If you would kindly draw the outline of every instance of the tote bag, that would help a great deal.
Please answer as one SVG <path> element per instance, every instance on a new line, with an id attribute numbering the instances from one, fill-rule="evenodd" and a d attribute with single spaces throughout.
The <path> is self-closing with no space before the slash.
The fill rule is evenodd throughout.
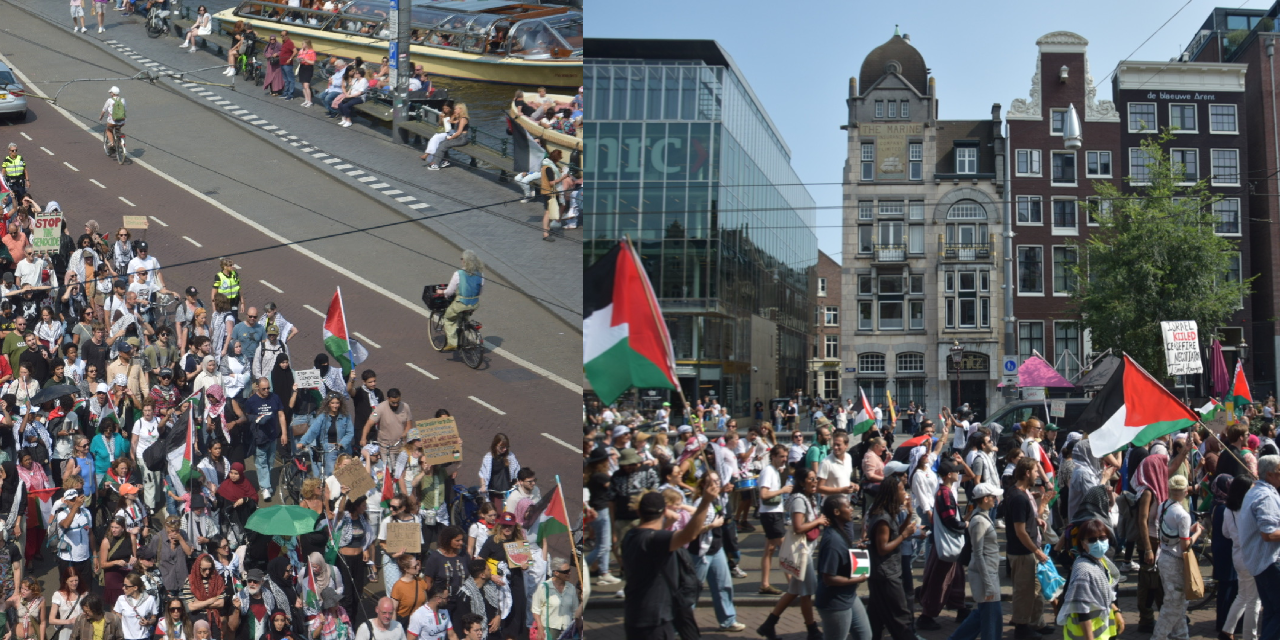
<path id="1" fill-rule="evenodd" d="M 1187 600 L 1203 598 L 1205 594 L 1205 588 L 1202 573 L 1194 550 L 1189 549 L 1182 557 L 1184 577 L 1184 595 Z"/>
<path id="2" fill-rule="evenodd" d="M 780 566 L 789 577 L 796 580 L 802 580 L 812 553 L 812 547 L 807 535 L 797 535 L 788 516 L 784 537 L 779 556 Z M 802 496 L 793 496 L 792 500 L 805 498 Z M 817 527 L 810 532 L 817 531 Z"/>
<path id="3" fill-rule="evenodd" d="M 964 532 L 952 532 L 940 520 L 937 509 L 934 509 L 933 518 L 933 533 L 935 549 L 939 559 L 945 562 L 957 562 L 960 558 L 965 545 L 965 537 Z"/>

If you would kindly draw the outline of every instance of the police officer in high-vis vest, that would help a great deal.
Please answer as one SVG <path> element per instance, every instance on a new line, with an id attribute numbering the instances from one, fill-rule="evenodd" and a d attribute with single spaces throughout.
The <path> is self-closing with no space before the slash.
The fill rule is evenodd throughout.
<path id="1" fill-rule="evenodd" d="M 231 312 L 237 323 L 239 321 L 238 314 L 243 312 L 243 303 L 240 292 L 240 280 L 239 275 L 235 268 L 235 262 L 228 258 L 222 258 L 220 262 L 220 270 L 215 276 L 211 297 L 215 294 L 220 293 L 227 298 L 231 306 Z"/>
<path id="2" fill-rule="evenodd" d="M 477 308 L 484 280 L 482 273 L 483 264 L 473 251 L 465 250 L 462 254 L 462 269 L 455 271 L 444 292 L 445 296 L 457 295 L 443 315 L 443 323 L 447 338 L 447 344 L 441 351 L 454 351 L 457 347 L 457 336 L 459 315 Z"/>
<path id="3" fill-rule="evenodd" d="M 5 183 L 13 194 L 15 203 L 21 203 L 23 197 L 27 195 L 27 190 L 29 186 L 29 176 L 25 160 L 18 153 L 16 143 L 9 143 L 8 148 L 8 154 L 0 165 L 4 177 Z"/>

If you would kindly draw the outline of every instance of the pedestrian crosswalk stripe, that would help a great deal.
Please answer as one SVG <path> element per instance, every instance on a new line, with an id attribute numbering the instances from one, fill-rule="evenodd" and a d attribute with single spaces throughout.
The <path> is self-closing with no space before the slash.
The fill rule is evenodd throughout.
<path id="1" fill-rule="evenodd" d="M 365 172 L 362 170 L 357 169 L 345 172 L 348 176 L 352 176 L 352 177 L 364 174 Z"/>
<path id="2" fill-rule="evenodd" d="M 379 189 L 379 190 L 384 188 L 390 186 L 389 184 L 385 183 L 380 183 L 376 184 L 368 185 L 373 189 Z"/>
<path id="3" fill-rule="evenodd" d="M 404 203 L 414 201 L 418 199 L 416 197 L 407 195 L 408 196 L 403 196 L 395 198 L 396 202 Z"/>
<path id="4" fill-rule="evenodd" d="M 341 165 L 335 165 L 333 168 L 337 170 L 341 170 L 350 168 L 353 166 L 349 164 L 343 164 Z"/>
<path id="5" fill-rule="evenodd" d="M 358 178 L 358 182 L 366 183 L 374 181 L 378 179 L 377 177 L 369 176 Z"/>
<path id="6" fill-rule="evenodd" d="M 415 203 L 407 206 L 410 208 L 416 210 L 430 206 L 426 203 Z"/>
<path id="7" fill-rule="evenodd" d="M 272 125 L 266 125 L 268 126 L 263 126 L 263 129 L 269 131 L 273 130 L 278 129 L 278 126 Z M 255 122 L 254 124 L 260 124 L 256 122 Z M 261 122 L 266 122 L 265 120 Z"/>
<path id="8" fill-rule="evenodd" d="M 322 161 L 326 164 L 331 164 L 336 162 L 340 162 L 341 160 L 337 158 L 329 158 L 329 159 Z M 323 154 L 313 154 L 313 157 L 319 157 Z M 326 153 L 322 155 L 327 155 Z"/>
<path id="9" fill-rule="evenodd" d="M 403 191 L 396 189 L 393 189 L 382 191 L 383 195 L 389 196 L 398 195 L 403 193 Z M 373 186 L 376 188 L 376 185 Z"/>

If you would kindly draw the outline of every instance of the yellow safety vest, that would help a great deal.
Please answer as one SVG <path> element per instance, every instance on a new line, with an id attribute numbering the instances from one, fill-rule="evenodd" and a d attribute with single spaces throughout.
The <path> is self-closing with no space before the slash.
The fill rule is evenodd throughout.
<path id="1" fill-rule="evenodd" d="M 235 271 L 229 276 L 220 271 L 217 274 L 217 282 L 218 292 L 230 299 L 238 298 L 240 289 L 238 272 Z"/>
<path id="2" fill-rule="evenodd" d="M 18 155 L 13 157 L 6 156 L 2 164 L 5 176 L 11 178 L 25 175 L 25 162 L 22 156 Z"/>

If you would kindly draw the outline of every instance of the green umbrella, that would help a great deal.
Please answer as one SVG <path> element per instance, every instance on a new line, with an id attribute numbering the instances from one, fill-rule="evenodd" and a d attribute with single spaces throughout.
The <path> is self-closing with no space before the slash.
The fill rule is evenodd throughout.
<path id="1" fill-rule="evenodd" d="M 267 535 L 294 536 L 313 532 L 319 514 L 309 508 L 293 505 L 279 505 L 258 509 L 251 515 L 246 524 L 246 528 Z"/>

